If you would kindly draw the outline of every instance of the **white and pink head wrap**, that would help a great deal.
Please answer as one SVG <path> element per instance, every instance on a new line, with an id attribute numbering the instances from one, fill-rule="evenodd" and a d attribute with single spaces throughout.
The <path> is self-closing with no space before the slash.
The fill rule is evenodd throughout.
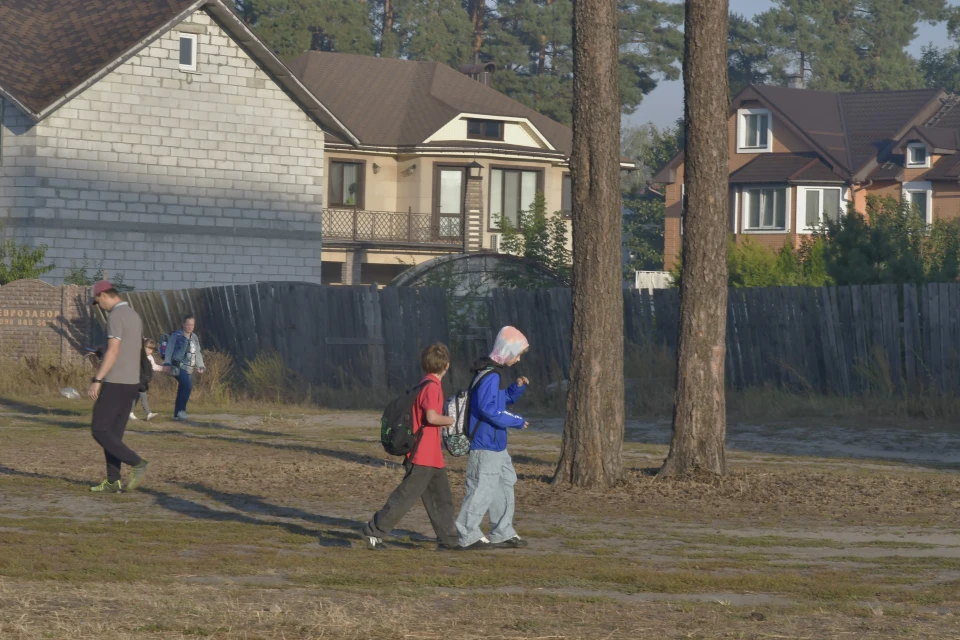
<path id="1" fill-rule="evenodd" d="M 505 326 L 500 330 L 495 341 L 493 349 L 488 357 L 499 365 L 504 365 L 513 361 L 529 348 L 529 344 L 525 336 L 518 330 L 511 326 Z"/>

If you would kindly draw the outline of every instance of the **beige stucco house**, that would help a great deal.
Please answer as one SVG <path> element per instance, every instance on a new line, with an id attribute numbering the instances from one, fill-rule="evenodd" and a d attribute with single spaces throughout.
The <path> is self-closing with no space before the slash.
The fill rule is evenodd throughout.
<path id="1" fill-rule="evenodd" d="M 529 209 L 537 191 L 544 193 L 548 213 L 570 214 L 570 180 L 568 163 L 572 142 L 571 130 L 487 86 L 494 65 L 466 66 L 461 73 L 441 63 L 386 59 L 348 54 L 309 52 L 288 62 L 289 68 L 357 139 L 356 143 L 325 131 L 325 173 L 327 181 L 323 223 L 323 282 L 348 284 L 387 283 L 410 266 L 450 253 L 497 251 L 503 218 L 516 224 L 519 212 Z"/>

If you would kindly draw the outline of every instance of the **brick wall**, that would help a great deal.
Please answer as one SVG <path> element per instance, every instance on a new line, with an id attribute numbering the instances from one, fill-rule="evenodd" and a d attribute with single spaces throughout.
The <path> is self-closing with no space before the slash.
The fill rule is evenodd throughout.
<path id="1" fill-rule="evenodd" d="M 69 364 L 78 362 L 82 356 L 84 347 L 91 346 L 92 333 L 92 315 L 90 311 L 88 288 L 72 286 L 56 287 L 40 280 L 19 280 L 0 287 L 0 359 L 36 358 L 43 364 Z"/>
<path id="2" fill-rule="evenodd" d="M 10 104 L 1 107 L 3 129 L 0 133 L 0 221 L 6 233 L 33 245 L 48 244 L 48 256 L 58 267 L 49 275 L 50 282 L 60 283 L 69 267 L 86 259 L 93 265 L 101 261 L 111 275 L 119 272 L 137 289 L 163 289 L 279 279 L 321 282 L 320 234 L 323 182 L 323 132 L 204 11 L 199 11 L 37 125 Z M 197 74 L 179 70 L 180 30 L 197 35 Z"/>

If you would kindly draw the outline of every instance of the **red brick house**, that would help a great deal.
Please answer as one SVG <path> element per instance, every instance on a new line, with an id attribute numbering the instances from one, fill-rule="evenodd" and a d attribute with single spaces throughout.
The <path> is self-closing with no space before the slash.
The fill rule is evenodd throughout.
<path id="1" fill-rule="evenodd" d="M 733 99 L 728 118 L 729 160 L 729 229 L 739 242 L 745 237 L 777 249 L 789 241 L 795 244 L 819 226 L 824 217 L 837 218 L 851 200 L 859 211 L 864 211 L 867 195 L 889 195 L 907 198 L 927 222 L 960 217 L 960 98 L 937 89 L 856 93 L 835 93 L 802 89 L 750 85 Z M 656 174 L 652 181 L 666 185 L 665 270 L 674 266 L 681 247 L 684 165 L 682 152 Z"/>

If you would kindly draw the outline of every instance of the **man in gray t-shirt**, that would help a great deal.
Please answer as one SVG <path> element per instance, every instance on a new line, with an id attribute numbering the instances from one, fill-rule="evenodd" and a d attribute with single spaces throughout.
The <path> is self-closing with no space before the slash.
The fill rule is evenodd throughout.
<path id="1" fill-rule="evenodd" d="M 89 397 L 95 401 L 92 419 L 92 435 L 104 450 L 107 467 L 107 478 L 100 484 L 90 488 L 94 492 L 118 492 L 135 489 L 142 481 L 149 464 L 125 445 L 122 441 L 133 401 L 139 393 L 141 352 L 143 348 L 142 325 L 140 317 L 119 295 L 113 284 L 107 281 L 99 281 L 93 287 L 91 304 L 96 305 L 108 313 L 107 324 L 107 346 L 100 368 L 92 380 L 88 393 Z M 121 483 L 121 462 L 134 467 L 125 488 Z"/>
<path id="2" fill-rule="evenodd" d="M 108 316 L 106 329 L 108 340 L 115 339 L 119 341 L 119 353 L 115 363 L 109 370 L 104 379 L 105 383 L 132 385 L 140 385 L 140 354 L 142 346 L 142 323 L 139 316 L 128 303 L 122 301 L 114 305 Z"/>

